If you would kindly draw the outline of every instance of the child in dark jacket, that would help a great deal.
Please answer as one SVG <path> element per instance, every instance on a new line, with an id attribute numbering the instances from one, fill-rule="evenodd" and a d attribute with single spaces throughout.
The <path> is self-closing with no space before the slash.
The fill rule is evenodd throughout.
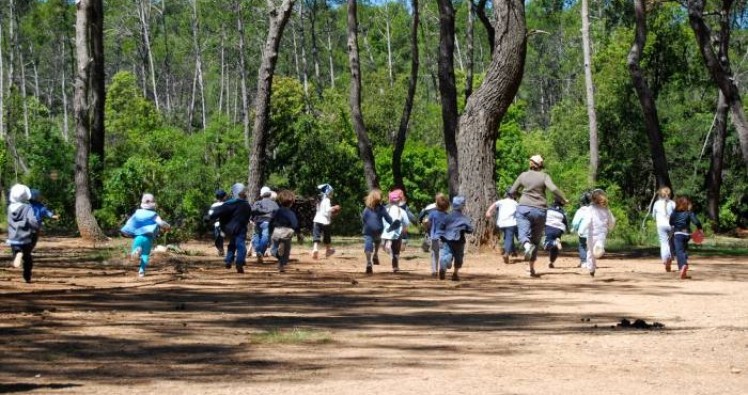
<path id="1" fill-rule="evenodd" d="M 670 217 L 670 224 L 674 233 L 674 247 L 681 279 L 688 279 L 687 273 L 689 266 L 687 261 L 688 257 L 687 250 L 689 241 L 691 237 L 690 230 L 692 222 L 696 226 L 698 230 L 702 231 L 702 225 L 696 216 L 692 211 L 692 205 L 689 197 L 681 196 L 676 199 L 675 208 Z"/>
<path id="2" fill-rule="evenodd" d="M 31 196 L 31 192 L 27 186 L 20 184 L 16 184 L 10 189 L 9 199 L 10 203 L 7 216 L 8 224 L 8 243 L 11 248 L 13 256 L 13 266 L 17 268 L 23 265 L 23 277 L 26 283 L 30 283 L 31 279 L 33 266 L 32 253 L 32 236 L 39 228 L 39 224 L 37 221 L 31 206 L 28 202 Z"/>
<path id="3" fill-rule="evenodd" d="M 466 242 L 465 233 L 472 233 L 474 229 L 470 218 L 466 216 L 462 213 L 465 203 L 465 198 L 462 196 L 455 196 L 452 201 L 452 211 L 439 226 L 440 230 L 444 233 L 441 237 L 443 242 L 441 247 L 440 256 L 440 262 L 439 279 L 445 279 L 446 271 L 451 268 L 454 261 L 454 271 L 452 277 L 452 281 L 459 281 L 458 271 L 463 266 L 465 244 Z"/>
<path id="4" fill-rule="evenodd" d="M 448 215 L 447 211 L 448 211 L 450 205 L 448 197 L 441 193 L 437 193 L 435 197 L 434 209 L 430 211 L 426 220 L 426 223 L 429 230 L 428 235 L 430 242 L 429 248 L 431 252 L 431 271 L 432 277 L 436 277 L 440 267 L 440 259 L 441 239 L 444 234 L 444 230 L 440 227 Z"/>
<path id="5" fill-rule="evenodd" d="M 295 201 L 295 194 L 289 190 L 282 190 L 277 194 L 277 198 L 280 205 L 274 216 L 272 224 L 273 232 L 271 237 L 273 244 L 278 246 L 274 253 L 278 260 L 278 268 L 280 273 L 285 272 L 285 267 L 289 260 L 292 239 L 295 234 L 299 235 L 300 240 L 302 235 L 299 232 L 299 223 L 295 213 L 290 208 Z"/>
<path id="6" fill-rule="evenodd" d="M 554 264 L 562 247 L 560 238 L 566 231 L 568 227 L 567 217 L 565 212 L 563 209 L 564 202 L 558 199 L 556 199 L 552 205 L 548 209 L 546 213 L 544 249 L 548 251 L 550 256 L 549 268 L 555 268 Z"/>
<path id="7" fill-rule="evenodd" d="M 210 216 L 210 221 L 218 220 L 221 225 L 221 229 L 229 240 L 227 251 L 224 261 L 227 269 L 230 269 L 235 260 L 236 263 L 236 271 L 239 273 L 244 273 L 244 267 L 247 253 L 246 246 L 246 238 L 248 225 L 251 214 L 251 207 L 249 203 L 246 199 L 246 187 L 240 183 L 236 183 L 231 187 L 232 198 L 222 205 L 215 208 Z"/>
<path id="8" fill-rule="evenodd" d="M 396 227 L 399 226 L 400 221 L 393 221 L 386 208 L 381 203 L 382 198 L 381 191 L 377 189 L 372 189 L 365 199 L 365 208 L 361 214 L 363 227 L 362 231 L 364 238 L 364 250 L 366 257 L 366 274 L 373 274 L 373 269 L 372 265 L 379 265 L 378 252 L 381 242 L 381 236 L 384 230 L 384 222 L 392 225 L 394 222 Z"/>
<path id="9" fill-rule="evenodd" d="M 262 263 L 262 259 L 269 245 L 272 231 L 271 227 L 273 219 L 279 208 L 278 204 L 272 199 L 273 191 L 266 186 L 261 188 L 260 194 L 261 200 L 257 201 L 252 204 L 252 215 L 251 219 L 254 224 L 254 234 L 252 240 L 252 246 L 257 258 L 258 262 Z"/>

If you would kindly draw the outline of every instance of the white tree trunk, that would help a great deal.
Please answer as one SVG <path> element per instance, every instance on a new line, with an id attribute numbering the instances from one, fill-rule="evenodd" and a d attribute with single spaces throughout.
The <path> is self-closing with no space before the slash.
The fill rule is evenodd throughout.
<path id="1" fill-rule="evenodd" d="M 66 40 L 67 39 L 63 38 L 61 48 L 61 64 L 60 68 L 61 72 L 61 86 L 63 106 L 63 138 L 65 142 L 69 142 L 69 130 L 68 107 L 68 100 L 67 95 L 66 80 L 67 76 L 65 71 L 67 67 L 65 63 L 65 55 L 66 51 L 65 44 Z"/>
<path id="2" fill-rule="evenodd" d="M 24 135 L 27 140 L 29 137 L 29 113 L 27 99 L 26 81 L 25 70 L 25 64 L 21 48 L 18 48 L 19 52 L 20 76 L 20 83 L 22 103 L 23 110 L 24 126 Z"/>
<path id="3" fill-rule="evenodd" d="M 330 19 L 328 17 L 327 24 L 327 45 L 329 64 L 329 72 L 331 88 L 335 90 L 335 75 L 334 68 L 333 53 L 331 33 L 332 28 L 330 23 Z"/>
<path id="4" fill-rule="evenodd" d="M 589 186 L 593 187 L 596 182 L 599 166 L 599 154 L 598 131 L 596 113 L 595 109 L 594 86 L 591 67 L 591 47 L 588 0 L 582 0 L 581 8 L 582 28 L 582 34 L 584 61 L 584 67 L 586 91 L 587 109 L 589 124 L 590 159 L 589 176 Z"/>
<path id="5" fill-rule="evenodd" d="M 391 43 L 390 20 L 390 16 L 388 10 L 385 20 L 386 20 L 386 35 L 387 49 L 388 69 L 389 83 L 391 88 L 394 84 L 393 72 L 392 55 Z"/>
<path id="6" fill-rule="evenodd" d="M 155 73 L 155 69 L 151 47 L 150 36 L 150 0 L 143 0 L 138 3 L 138 15 L 140 20 L 147 58 L 149 65 L 149 70 L 153 93 L 154 101 L 157 110 L 160 110 Z"/>

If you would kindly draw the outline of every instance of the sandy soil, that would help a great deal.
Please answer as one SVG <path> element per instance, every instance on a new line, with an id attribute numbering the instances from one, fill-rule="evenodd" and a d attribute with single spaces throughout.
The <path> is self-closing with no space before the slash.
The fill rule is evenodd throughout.
<path id="1" fill-rule="evenodd" d="M 97 249 L 77 239 L 45 238 L 37 246 L 34 282 L 26 285 L 6 257 L 0 263 L 0 393 L 69 394 L 327 394 L 641 394 L 748 394 L 748 260 L 744 257 L 692 257 L 692 280 L 679 280 L 676 273 L 665 273 L 656 256 L 609 256 L 601 262 L 595 279 L 578 269 L 573 252 L 565 250 L 555 269 L 546 269 L 547 256 L 540 258 L 540 278 L 530 278 L 521 260 L 504 265 L 494 251 L 468 254 L 460 282 L 432 280 L 427 254 L 411 246 L 403 253 L 402 273 L 391 273 L 386 255 L 373 276 L 364 276 L 363 254 L 358 244 L 339 249 L 332 258 L 313 261 L 308 250 L 295 245 L 289 272 L 277 273 L 274 258 L 261 265 L 252 262 L 244 276 L 225 269 L 208 242 L 181 245 L 186 254 L 168 253 L 156 256 L 145 279 L 137 279 L 135 265 L 123 259 L 126 240 L 112 241 L 107 249 Z M 315 335 L 316 340 L 288 343 L 259 340 L 258 333 L 295 330 Z M 623 319 L 663 323 L 663 328 L 638 329 L 616 326 Z"/>

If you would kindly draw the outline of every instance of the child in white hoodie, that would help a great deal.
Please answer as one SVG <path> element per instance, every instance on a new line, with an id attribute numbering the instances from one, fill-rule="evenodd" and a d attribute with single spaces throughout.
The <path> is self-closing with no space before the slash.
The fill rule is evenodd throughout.
<path id="1" fill-rule="evenodd" d="M 13 266 L 17 268 L 23 265 L 23 277 L 26 283 L 30 283 L 33 268 L 32 251 L 33 247 L 32 242 L 32 234 L 39 230 L 39 224 L 29 203 L 31 192 L 27 186 L 20 184 L 16 184 L 11 188 L 9 196 L 10 204 L 8 208 L 8 238 L 7 242 L 11 247 L 13 257 Z"/>
<path id="2" fill-rule="evenodd" d="M 588 269 L 591 276 L 595 276 L 596 264 L 596 259 L 601 258 L 605 252 L 605 245 L 608 233 L 614 229 L 615 225 L 615 219 L 608 207 L 608 199 L 606 193 L 600 189 L 596 189 L 592 191 L 591 202 L 587 212 L 588 221 L 582 225 L 588 227 L 580 230 L 580 235 L 586 229 L 588 236 L 587 245 L 588 246 L 586 268 Z"/>

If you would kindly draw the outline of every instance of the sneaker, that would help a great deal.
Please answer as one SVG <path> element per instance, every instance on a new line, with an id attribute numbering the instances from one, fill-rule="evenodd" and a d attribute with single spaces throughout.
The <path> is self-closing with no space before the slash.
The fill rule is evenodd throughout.
<path id="1" fill-rule="evenodd" d="M 285 266 L 279 266 L 279 273 L 285 273 Z"/>
<path id="2" fill-rule="evenodd" d="M 134 262 L 139 262 L 140 260 L 142 250 L 139 246 L 138 248 L 131 252 L 130 256 L 131 260 L 136 261 Z"/>
<path id="3" fill-rule="evenodd" d="M 460 281 L 460 279 L 457 273 L 453 273 L 452 277 L 451 278 L 452 281 Z"/>
<path id="4" fill-rule="evenodd" d="M 23 252 L 19 252 L 15 254 L 12 265 L 13 265 L 14 268 L 20 268 L 22 265 Z"/>
<path id="5" fill-rule="evenodd" d="M 556 246 L 558 250 L 558 251 L 562 251 L 562 243 L 560 239 L 556 239 Z"/>
<path id="6" fill-rule="evenodd" d="M 531 260 L 532 256 L 536 249 L 535 245 L 530 243 L 525 243 L 524 259 L 528 261 Z"/>
<path id="7" fill-rule="evenodd" d="M 668 259 L 665 264 L 665 268 L 666 272 L 671 272 L 671 266 L 672 260 Z"/>
<path id="8" fill-rule="evenodd" d="M 373 265 L 378 265 L 380 264 L 378 256 L 374 256 L 373 259 Z"/>
<path id="9" fill-rule="evenodd" d="M 313 250 L 312 253 L 312 258 L 316 260 L 317 259 L 319 258 L 319 254 L 317 250 Z"/>
<path id="10" fill-rule="evenodd" d="M 689 278 L 687 274 L 688 270 L 688 265 L 685 265 L 681 268 L 680 273 L 680 279 L 687 279 Z"/>
<path id="11" fill-rule="evenodd" d="M 580 262 L 577 266 L 577 268 L 581 268 L 584 267 L 585 263 L 586 262 Z"/>
<path id="12" fill-rule="evenodd" d="M 327 258 L 331 256 L 336 253 L 335 249 L 329 248 L 331 249 L 327 249 L 325 253 L 325 257 Z"/>
<path id="13" fill-rule="evenodd" d="M 534 269 L 530 269 L 529 271 L 530 275 L 530 277 L 535 278 L 535 277 L 539 277 L 539 274 L 538 276 Z"/>
<path id="14" fill-rule="evenodd" d="M 437 278 L 438 276 L 438 272 L 432 272 L 431 275 L 432 278 Z"/>
<path id="15" fill-rule="evenodd" d="M 145 273 L 143 269 L 140 269 L 138 273 L 138 277 L 141 278 L 143 278 L 145 275 Z"/>
<path id="16" fill-rule="evenodd" d="M 373 274 L 373 267 L 371 266 L 367 266 L 366 269 L 365 273 L 368 274 Z"/>
<path id="17" fill-rule="evenodd" d="M 506 253 L 502 255 L 503 260 L 504 264 L 509 264 L 509 254 L 506 254 Z"/>
<path id="18" fill-rule="evenodd" d="M 548 264 L 548 268 L 552 268 L 551 269 L 555 268 L 555 266 L 553 262 L 551 262 Z"/>
<path id="19" fill-rule="evenodd" d="M 440 280 L 444 280 L 446 277 L 446 271 L 442 269 L 443 270 L 439 270 L 438 275 L 438 276 Z"/>
<path id="20" fill-rule="evenodd" d="M 393 267 L 393 273 L 398 273 L 400 271 L 399 267 Z"/>
<path id="21" fill-rule="evenodd" d="M 226 263 L 225 266 L 226 269 L 231 269 L 232 265 L 231 263 Z"/>
<path id="22" fill-rule="evenodd" d="M 260 253 L 256 253 L 256 257 L 258 265 L 259 264 L 263 264 L 263 254 Z"/>
<path id="23" fill-rule="evenodd" d="M 218 256 L 221 257 L 225 255 L 224 251 L 223 250 L 219 250 L 218 252 Z"/>
<path id="24" fill-rule="evenodd" d="M 589 273 L 590 276 L 593 277 L 595 276 L 595 270 L 590 270 Z"/>
<path id="25" fill-rule="evenodd" d="M 243 265 L 237 265 L 236 268 L 237 273 L 244 273 L 244 270 Z"/>

